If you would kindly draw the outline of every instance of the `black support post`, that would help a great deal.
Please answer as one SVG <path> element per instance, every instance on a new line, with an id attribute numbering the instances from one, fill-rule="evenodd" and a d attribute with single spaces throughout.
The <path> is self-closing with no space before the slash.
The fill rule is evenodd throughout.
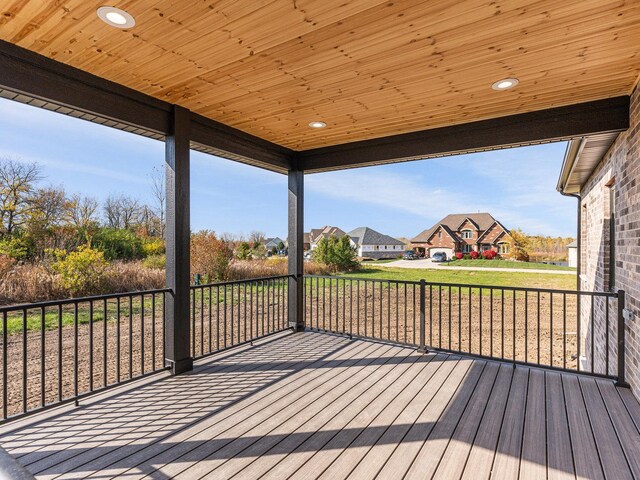
<path id="1" fill-rule="evenodd" d="M 304 172 L 296 167 L 288 171 L 288 272 L 290 276 L 288 282 L 288 326 L 296 331 L 304 331 L 305 326 L 304 311 L 304 286 L 303 267 L 304 229 Z"/>
<path id="2" fill-rule="evenodd" d="M 166 285 L 171 291 L 166 297 L 165 312 L 166 350 L 166 359 L 171 367 L 171 373 L 176 375 L 193 369 L 193 362 L 190 347 L 190 231 L 190 112 L 182 107 L 174 106 L 171 115 L 170 132 L 166 139 Z"/>

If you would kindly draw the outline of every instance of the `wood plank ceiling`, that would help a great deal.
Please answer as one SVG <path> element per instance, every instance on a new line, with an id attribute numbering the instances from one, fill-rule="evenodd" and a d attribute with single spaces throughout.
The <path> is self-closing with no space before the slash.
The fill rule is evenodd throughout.
<path id="1" fill-rule="evenodd" d="M 137 25 L 129 30 L 114 29 L 98 19 L 95 10 L 105 2 L 92 0 L 4 0 L 0 9 L 0 38 L 94 74 L 192 110 L 210 118 L 287 147 L 302 150 L 503 116 L 631 93 L 640 72 L 640 0 L 465 0 L 115 0 L 110 3 L 131 13 Z M 492 91 L 491 83 L 505 77 L 517 77 L 521 83 L 510 91 Z M 307 123 L 317 120 L 327 122 L 327 128 L 312 131 Z"/>

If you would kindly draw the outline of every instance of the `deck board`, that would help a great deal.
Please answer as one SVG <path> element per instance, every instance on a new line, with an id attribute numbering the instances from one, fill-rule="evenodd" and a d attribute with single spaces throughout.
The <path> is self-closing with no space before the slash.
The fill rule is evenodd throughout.
<path id="1" fill-rule="evenodd" d="M 420 354 L 410 347 L 311 332 L 281 336 L 200 361 L 191 374 L 164 378 L 85 402 L 81 407 L 20 421 L 15 430 L 5 427 L 0 434 L 0 444 L 40 479 L 101 478 L 137 478 L 282 479 L 359 479 L 435 478 L 439 479 L 638 478 L 640 474 L 640 405 L 629 391 L 615 387 L 611 381 L 589 377 L 443 353 Z"/>

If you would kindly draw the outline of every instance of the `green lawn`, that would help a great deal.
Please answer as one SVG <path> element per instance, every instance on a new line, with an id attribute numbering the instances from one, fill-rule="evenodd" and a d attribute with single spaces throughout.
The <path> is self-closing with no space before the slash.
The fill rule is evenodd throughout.
<path id="1" fill-rule="evenodd" d="M 489 271 L 479 271 L 423 269 L 412 269 L 368 266 L 364 265 L 361 271 L 346 274 L 346 276 L 365 279 L 369 278 L 375 279 L 417 281 L 424 279 L 429 282 L 440 283 L 451 283 L 469 285 L 476 285 L 541 288 L 571 290 L 575 290 L 576 284 L 576 275 L 559 274 L 512 272 L 507 270 L 503 272 Z"/>
<path id="2" fill-rule="evenodd" d="M 524 262 L 520 262 L 501 260 L 491 260 L 477 259 L 475 260 L 457 260 L 446 263 L 447 266 L 460 267 L 488 267 L 495 268 L 520 269 L 556 270 L 575 271 L 577 270 L 573 267 L 552 265 L 543 263 Z"/>

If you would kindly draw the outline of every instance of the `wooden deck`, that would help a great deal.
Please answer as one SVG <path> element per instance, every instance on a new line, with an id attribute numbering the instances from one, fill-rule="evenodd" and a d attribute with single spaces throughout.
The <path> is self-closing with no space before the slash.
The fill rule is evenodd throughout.
<path id="1" fill-rule="evenodd" d="M 629 390 L 615 388 L 611 381 L 524 367 L 445 354 L 422 355 L 410 348 L 316 333 L 289 334 L 205 360 L 190 374 L 177 377 L 164 376 L 54 414 L 50 412 L 3 428 L 0 444 L 39 478 L 143 478 L 225 479 L 343 478 L 532 479 L 609 478 L 619 480 L 640 478 L 640 406 Z"/>

